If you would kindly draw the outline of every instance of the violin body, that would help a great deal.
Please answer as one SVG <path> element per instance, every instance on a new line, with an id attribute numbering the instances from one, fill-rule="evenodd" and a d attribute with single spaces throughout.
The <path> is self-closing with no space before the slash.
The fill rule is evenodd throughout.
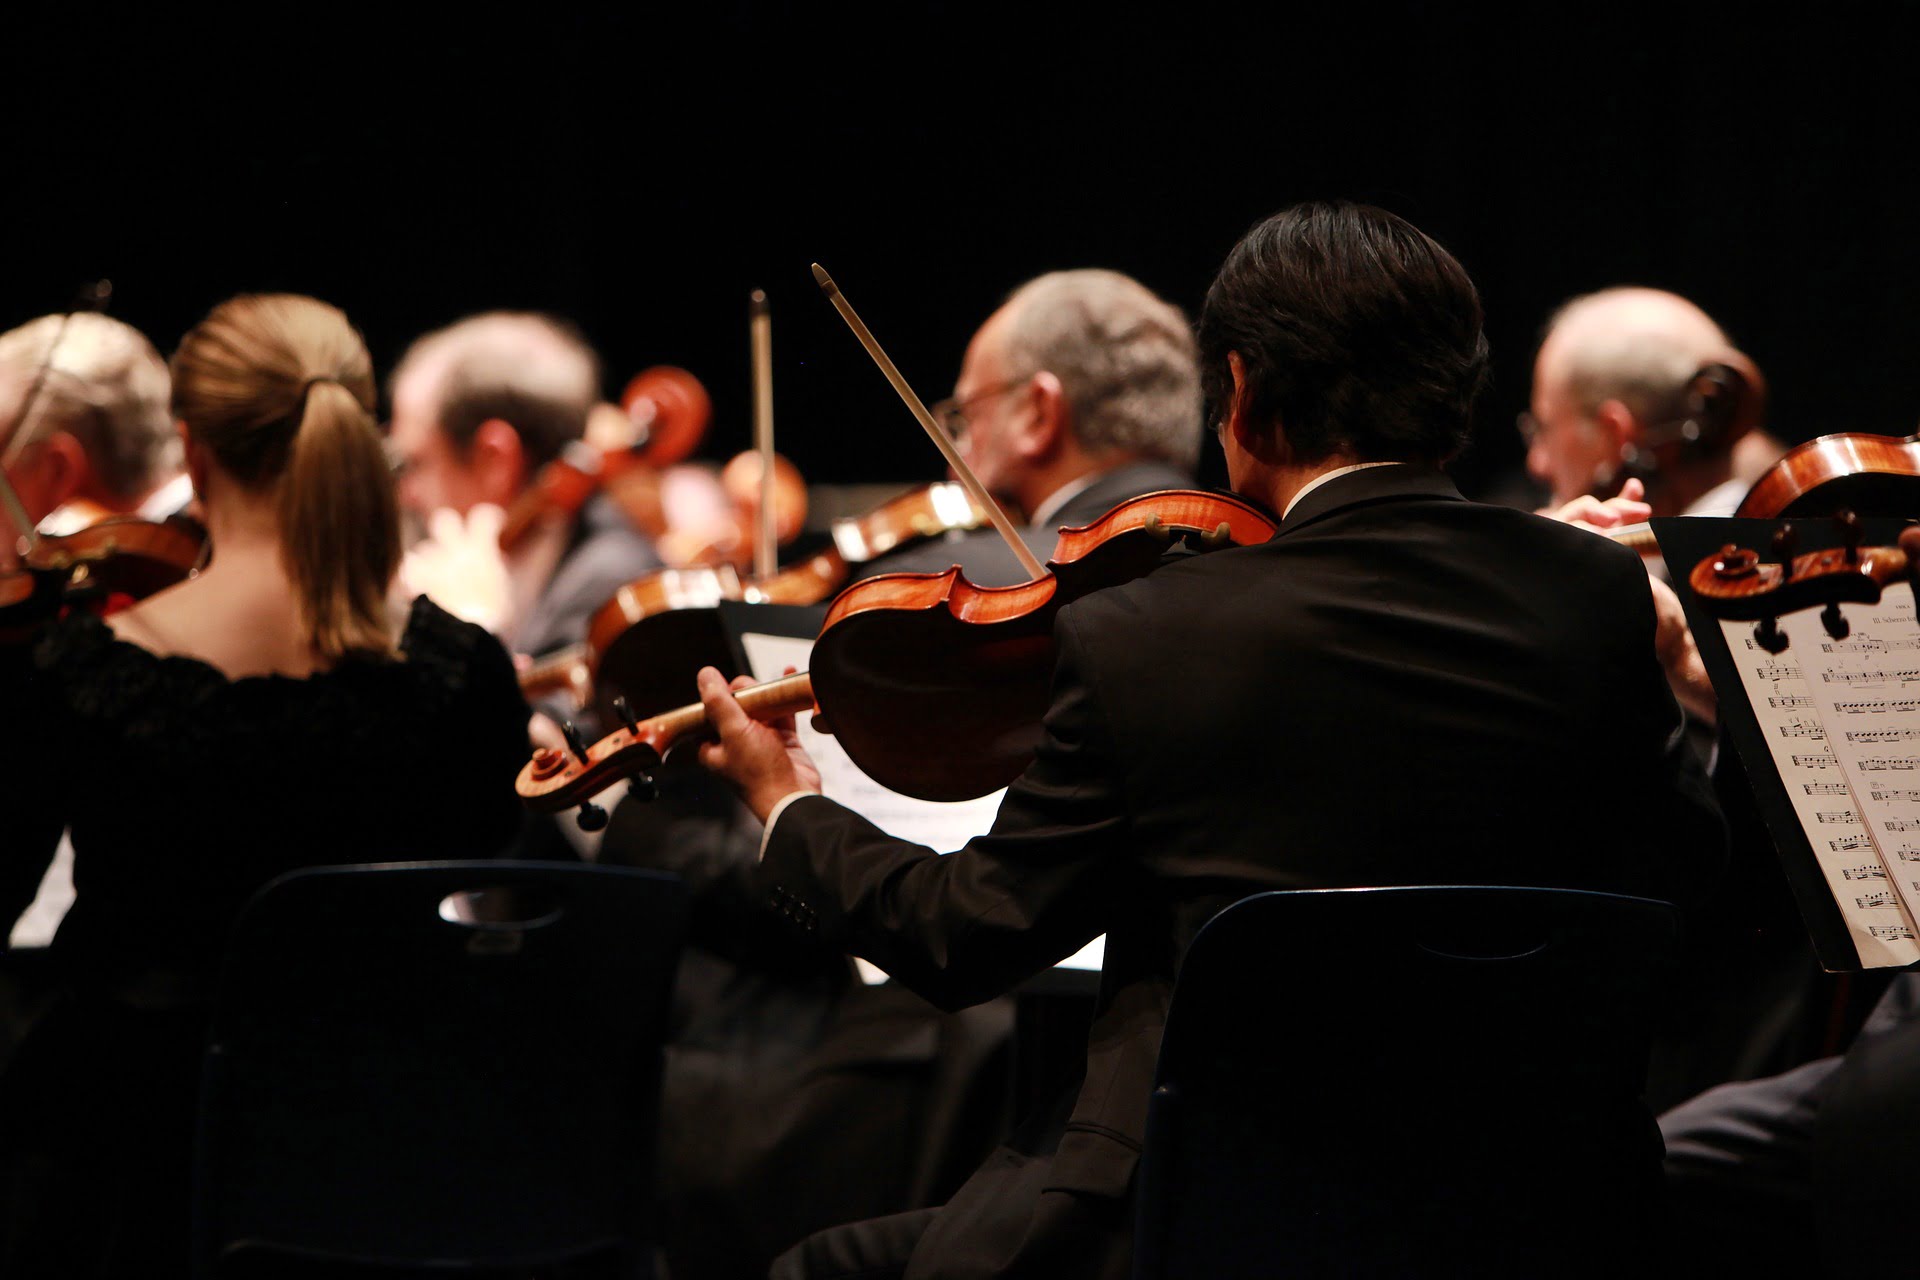
<path id="1" fill-rule="evenodd" d="M 1901 438 L 1855 433 L 1822 436 L 1788 451 L 1749 491 L 1734 514 L 1741 517 L 1768 518 L 1827 516 L 1847 509 L 1861 516 L 1920 518 L 1920 438 Z"/>
<path id="2" fill-rule="evenodd" d="M 1060 608 L 1087 593 L 1143 576 L 1159 565 L 1175 541 L 1199 550 L 1266 541 L 1275 527 L 1262 513 L 1240 500 L 1196 491 L 1165 491 L 1123 502 L 1092 525 L 1062 531 L 1046 577 L 1009 587 L 975 587 L 957 567 L 938 574 L 881 575 L 856 584 L 836 598 L 815 644 L 809 671 L 822 713 L 815 726 L 834 734 L 860 769 L 891 790 L 920 799 L 957 802 L 1004 788 L 1025 769 L 1039 743 L 1054 663 L 1053 624 Z"/>
<path id="3" fill-rule="evenodd" d="M 66 608 L 106 612 L 153 594 L 192 576 L 208 562 L 209 546 L 204 528 L 188 517 L 175 516 L 161 522 L 128 516 L 113 516 L 68 535 L 39 535 L 16 568 L 0 576 L 0 643 L 21 643 Z"/>

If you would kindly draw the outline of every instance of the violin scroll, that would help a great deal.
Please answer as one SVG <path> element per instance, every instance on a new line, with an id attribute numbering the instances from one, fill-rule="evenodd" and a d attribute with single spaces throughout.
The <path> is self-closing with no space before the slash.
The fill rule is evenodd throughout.
<path id="1" fill-rule="evenodd" d="M 1784 614 L 1819 606 L 1823 627 L 1834 640 L 1844 639 L 1850 628 L 1839 607 L 1843 602 L 1878 603 L 1886 586 L 1902 580 L 1913 581 L 1920 566 L 1920 525 L 1910 525 L 1900 533 L 1896 546 L 1863 547 L 1860 522 L 1848 512 L 1837 518 L 1843 536 L 1842 546 L 1805 554 L 1793 554 L 1795 539 L 1788 525 L 1774 541 L 1779 562 L 1763 562 L 1755 551 L 1728 545 L 1702 560 L 1689 575 L 1689 586 L 1711 612 L 1726 619 L 1756 621 L 1755 642 L 1772 654 L 1783 652 L 1789 645 L 1776 620 Z"/>

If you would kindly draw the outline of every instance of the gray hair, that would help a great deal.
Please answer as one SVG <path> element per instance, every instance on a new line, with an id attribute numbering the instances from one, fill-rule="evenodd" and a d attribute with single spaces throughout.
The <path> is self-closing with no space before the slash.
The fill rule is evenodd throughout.
<path id="1" fill-rule="evenodd" d="M 147 337 L 123 322 L 94 312 L 77 312 L 65 318 L 56 314 L 40 317 L 0 335 L 0 368 L 25 391 L 44 361 L 47 369 L 31 419 L 16 428 L 37 439 L 50 430 L 67 432 L 79 442 L 102 489 L 119 500 L 135 502 L 181 469 L 182 450 L 169 405 L 170 381 L 167 367 Z"/>
<path id="2" fill-rule="evenodd" d="M 1078 443 L 1091 452 L 1118 451 L 1163 460 L 1192 471 L 1198 461 L 1202 435 L 1201 401 L 1194 336 L 1182 312 L 1128 276 L 1110 270 L 1086 269 L 1048 273 L 1021 286 L 1007 300 L 1012 309 L 1006 351 L 1010 377 L 1050 371 L 1061 383 Z"/>
<path id="3" fill-rule="evenodd" d="M 557 456 L 569 442 L 583 435 L 588 414 L 600 400 L 600 367 L 595 353 L 570 323 L 540 313 L 496 311 L 475 315 L 415 340 L 395 369 L 389 385 L 396 385 L 412 370 L 430 366 L 435 375 L 436 420 L 453 444 L 464 451 L 480 425 L 493 418 L 504 420 L 516 429 L 531 465 L 537 466 Z"/>
<path id="4" fill-rule="evenodd" d="M 1637 287 L 1617 287 L 1575 297 L 1556 310 L 1546 326 L 1548 335 L 1569 322 L 1580 326 L 1568 349 L 1566 368 L 1570 391 L 1582 415 L 1591 416 L 1608 400 L 1620 400 L 1642 421 L 1651 421 L 1672 410 L 1675 398 L 1702 366 L 1734 350 L 1728 338 L 1706 314 L 1679 296 Z"/>

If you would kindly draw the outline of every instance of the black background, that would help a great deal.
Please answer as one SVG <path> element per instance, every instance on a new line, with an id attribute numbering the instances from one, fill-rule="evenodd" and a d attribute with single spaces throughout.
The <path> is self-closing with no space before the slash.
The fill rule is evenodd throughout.
<path id="1" fill-rule="evenodd" d="M 299 289 L 340 304 L 361 327 L 383 372 L 415 334 L 483 307 L 542 307 L 576 319 L 605 356 L 610 392 L 645 364 L 682 363 L 708 383 L 719 411 L 703 455 L 720 459 L 748 443 L 746 294 L 759 286 L 773 297 L 779 443 L 813 481 L 921 480 L 939 472 L 932 451 L 813 286 L 807 264 L 823 261 L 928 400 L 948 393 L 968 334 L 1010 288 L 1043 269 L 1099 264 L 1126 270 L 1192 311 L 1227 248 L 1255 220 L 1299 198 L 1347 195 L 1392 207 L 1450 246 L 1482 287 L 1497 364 L 1476 447 L 1455 468 L 1470 491 L 1519 459 L 1513 431 L 1541 321 L 1567 295 L 1624 281 L 1669 287 L 1697 299 L 1769 373 L 1775 430 L 1793 440 L 1840 429 L 1906 434 L 1920 417 L 1920 262 L 1914 231 L 1916 93 L 1905 5 L 1824 5 L 1758 28 L 1731 9 L 1439 5 L 1055 7 L 947 3 L 855 10 L 742 2 L 694 7 L 534 5 L 436 10 L 313 5 L 237 12 L 149 6 L 125 14 L 70 7 L 16 10 L 4 51 L 6 276 L 0 325 L 61 307 L 83 279 L 112 277 L 115 310 L 167 349 L 213 302 L 242 289 Z"/>

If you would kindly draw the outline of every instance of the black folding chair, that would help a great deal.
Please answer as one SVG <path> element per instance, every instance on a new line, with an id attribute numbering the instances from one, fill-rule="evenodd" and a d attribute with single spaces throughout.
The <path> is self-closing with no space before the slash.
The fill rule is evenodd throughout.
<path id="1" fill-rule="evenodd" d="M 206 1060 L 196 1158 L 196 1275 L 323 1274 L 339 1268 L 432 1269 L 438 1274 L 502 1274 L 578 1263 L 564 1274 L 651 1275 L 650 1220 L 662 1039 L 682 928 L 683 891 L 676 877 L 634 870 L 548 863 L 444 862 L 313 868 L 282 877 L 256 895 L 236 925 Z"/>
<path id="2" fill-rule="evenodd" d="M 1136 1278 L 1640 1275 L 1662 1229 L 1659 1136 L 1641 1100 L 1656 974 L 1677 937 L 1677 913 L 1667 904 L 1597 893 L 1523 888 L 1425 887 L 1263 893 L 1233 905 L 1202 928 L 1183 963 L 1165 1030 L 1137 1189 Z"/>

